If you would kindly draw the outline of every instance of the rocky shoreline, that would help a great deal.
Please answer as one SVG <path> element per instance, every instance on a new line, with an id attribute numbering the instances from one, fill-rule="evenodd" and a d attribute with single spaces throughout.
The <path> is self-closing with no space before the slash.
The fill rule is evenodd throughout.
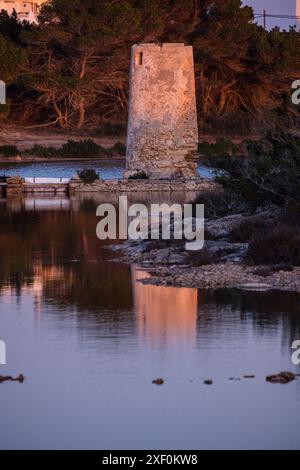
<path id="1" fill-rule="evenodd" d="M 207 239 L 201 254 L 202 258 L 197 265 L 197 257 L 200 252 L 186 251 L 184 247 L 184 243 L 146 240 L 142 241 L 129 240 L 119 245 L 110 245 L 108 248 L 120 254 L 116 261 L 131 264 L 136 264 L 143 269 L 152 275 L 142 280 L 141 283 L 166 286 L 200 288 L 204 289 L 233 288 L 258 291 L 277 290 L 295 292 L 300 292 L 300 267 L 260 265 L 261 266 L 250 265 L 245 262 L 244 257 L 247 250 L 247 243 L 233 243 L 228 240 L 228 234 L 233 227 L 249 217 L 238 214 L 206 222 L 206 232 L 211 240 Z M 261 217 L 276 217 L 275 213 L 271 212 L 267 214 L 262 212 Z"/>

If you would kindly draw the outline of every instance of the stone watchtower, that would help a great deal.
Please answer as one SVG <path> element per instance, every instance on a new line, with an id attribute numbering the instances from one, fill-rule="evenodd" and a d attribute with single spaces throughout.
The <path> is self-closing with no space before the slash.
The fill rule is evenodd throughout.
<path id="1" fill-rule="evenodd" d="M 140 172 L 144 172 L 151 178 L 190 178 L 196 176 L 196 158 L 198 139 L 193 52 L 192 47 L 174 43 L 166 44 L 153 44 L 136 45 L 132 47 L 131 58 L 130 83 L 130 96 L 127 141 L 127 150 L 125 178 Z"/>

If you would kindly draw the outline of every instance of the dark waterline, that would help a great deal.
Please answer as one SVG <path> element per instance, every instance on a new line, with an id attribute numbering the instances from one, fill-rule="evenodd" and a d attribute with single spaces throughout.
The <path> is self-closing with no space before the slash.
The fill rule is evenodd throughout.
<path id="1" fill-rule="evenodd" d="M 58 448 L 113 449 L 148 448 L 152 449 L 237 448 L 299 449 L 300 380 L 284 386 L 265 383 L 266 375 L 283 370 L 300 371 L 291 362 L 291 342 L 300 338 L 300 295 L 285 293 L 258 293 L 227 290 L 213 291 L 144 285 L 137 281 L 148 274 L 135 267 L 109 261 L 111 254 L 95 236 L 95 208 L 104 195 L 71 198 L 25 198 L 2 201 L 0 209 L 0 337 L 7 345 L 7 366 L 0 366 L 0 374 L 26 375 L 25 383 L 4 383 L 0 385 L 1 420 L 0 449 L 53 449 Z M 163 386 L 152 385 L 152 379 L 162 377 L 166 380 Z M 213 379 L 213 386 L 203 385 L 203 379 Z M 145 196 L 138 195 L 130 196 L 145 202 Z M 242 379 L 247 374 L 255 374 L 255 379 Z M 242 378 L 231 382 L 228 377 Z M 113 197 L 106 195 L 107 202 Z"/>

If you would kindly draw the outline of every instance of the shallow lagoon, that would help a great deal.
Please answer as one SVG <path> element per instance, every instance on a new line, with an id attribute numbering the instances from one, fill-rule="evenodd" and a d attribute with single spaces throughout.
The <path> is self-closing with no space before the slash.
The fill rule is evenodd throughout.
<path id="1" fill-rule="evenodd" d="M 121 158 L 117 159 L 86 160 L 56 161 L 51 161 L 27 163 L 0 163 L 0 174 L 13 175 L 19 175 L 23 177 L 55 177 L 70 178 L 78 173 L 76 172 L 85 168 L 92 168 L 96 170 L 103 179 L 121 178 L 122 177 L 125 165 L 125 160 Z M 212 177 L 212 170 L 200 164 L 197 171 L 204 177 Z"/>
<path id="2" fill-rule="evenodd" d="M 241 448 L 300 449 L 300 379 L 284 386 L 264 382 L 266 375 L 283 370 L 300 371 L 291 361 L 291 341 L 300 338 L 300 296 L 296 294 L 236 291 L 203 291 L 195 289 L 150 286 L 141 284 L 139 279 L 148 275 L 137 267 L 109 261 L 112 255 L 95 236 L 96 221 L 95 212 L 99 197 L 26 198 L 2 200 L 0 207 L 0 338 L 7 344 L 7 365 L 0 367 L 0 374 L 23 374 L 27 377 L 23 384 L 6 382 L 0 385 L 1 420 L 0 449 L 53 449 L 64 448 L 105 449 L 198 449 Z M 156 376 L 165 378 L 164 386 L 156 386 L 151 383 Z M 213 379 L 213 386 L 203 385 L 203 379 Z M 243 379 L 247 374 L 255 374 L 255 379 Z M 230 381 L 230 377 L 242 379 Z M 134 195 L 142 200 L 145 196 Z M 106 195 L 107 202 L 112 196 Z"/>

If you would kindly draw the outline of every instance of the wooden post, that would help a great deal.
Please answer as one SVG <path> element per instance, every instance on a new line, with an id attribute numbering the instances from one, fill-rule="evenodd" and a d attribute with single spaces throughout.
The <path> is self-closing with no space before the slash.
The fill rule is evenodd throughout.
<path id="1" fill-rule="evenodd" d="M 266 31 L 266 11 L 264 8 L 263 13 L 263 26 Z"/>

